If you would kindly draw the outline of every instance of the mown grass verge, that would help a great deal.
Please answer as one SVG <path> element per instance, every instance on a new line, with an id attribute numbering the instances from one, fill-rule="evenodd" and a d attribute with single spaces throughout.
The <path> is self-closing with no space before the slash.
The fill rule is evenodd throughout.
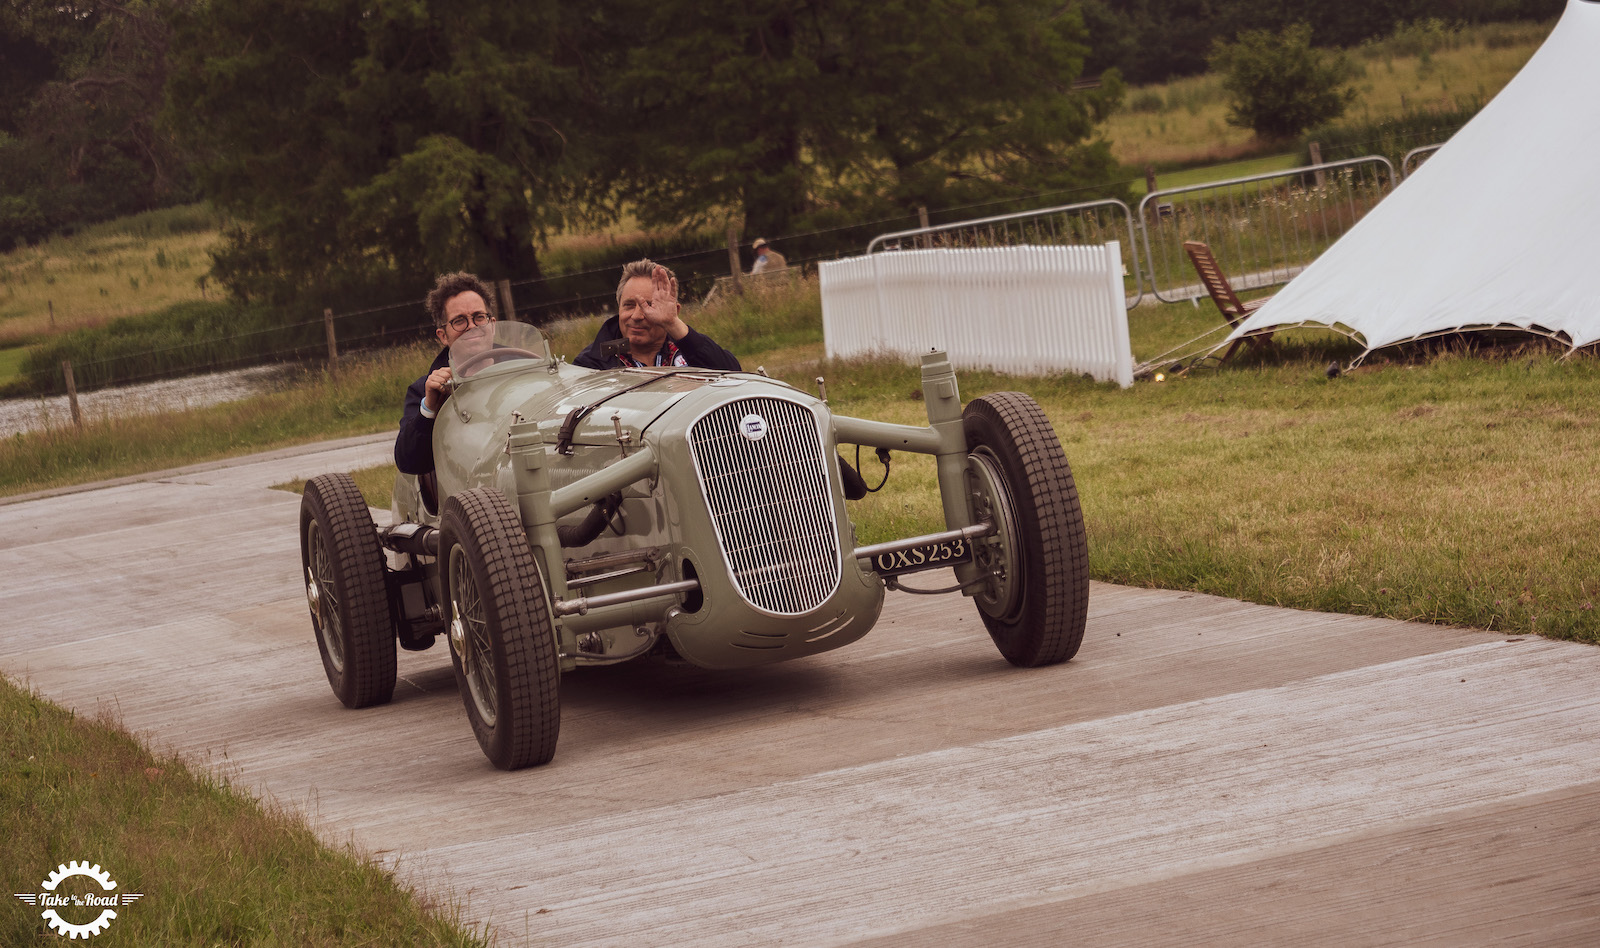
<path id="1" fill-rule="evenodd" d="M 109 945 L 146 946 L 483 946 L 488 939 L 463 928 L 457 911 L 398 885 L 393 875 L 350 849 L 324 846 L 300 817 L 250 798 L 219 777 L 196 772 L 176 757 L 153 754 L 111 722 L 80 718 L 0 678 L 0 751 L 6 759 L 0 782 L 0 863 L 8 877 L 6 892 L 39 893 L 41 881 L 62 862 L 84 860 L 101 865 L 118 884 L 118 893 L 143 893 L 141 900 L 122 907 L 99 941 Z M 0 915 L 0 944 L 54 946 L 68 941 L 47 926 L 39 911 L 8 897 L 11 907 Z M 99 911 L 68 907 L 57 910 L 69 924 L 88 924 Z M 82 894 L 99 889 L 92 881 L 75 876 L 57 891 Z"/>
<path id="2" fill-rule="evenodd" d="M 1141 586 L 1191 590 L 1274 605 L 1450 624 L 1600 643 L 1600 547 L 1592 539 L 1600 530 L 1600 444 L 1591 407 L 1600 390 L 1595 359 L 1558 363 L 1541 353 L 1528 357 L 1449 355 L 1407 364 L 1375 365 L 1329 380 L 1320 356 L 1235 368 L 1122 391 L 1076 379 L 1033 380 L 963 372 L 963 397 L 1003 388 L 1027 391 L 1045 407 L 1073 465 L 1089 529 L 1091 573 L 1096 579 Z M 863 543 L 936 528 L 940 515 L 931 464 L 921 457 L 897 456 L 890 488 L 858 505 Z M 913 423 L 922 416 L 916 371 L 894 365 L 829 366 L 829 389 L 834 411 Z M 879 470 L 867 451 L 865 475 L 875 483 Z"/>

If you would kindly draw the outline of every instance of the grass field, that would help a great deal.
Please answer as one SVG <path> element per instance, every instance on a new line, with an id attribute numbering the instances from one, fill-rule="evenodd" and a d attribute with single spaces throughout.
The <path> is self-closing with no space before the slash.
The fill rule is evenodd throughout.
<path id="1" fill-rule="evenodd" d="M 192 205 L 149 212 L 92 226 L 72 236 L 58 237 L 0 256 L 0 350 L 74 328 L 98 326 L 116 318 L 161 309 L 173 303 L 203 298 L 199 280 L 210 268 L 209 252 L 218 244 L 220 220 L 202 205 Z M 218 289 L 211 287 L 210 296 L 216 298 Z"/>
<path id="2" fill-rule="evenodd" d="M 1495 24 L 1463 30 L 1424 26 L 1348 52 L 1359 73 L 1352 85 L 1358 96 L 1344 120 L 1366 122 L 1416 111 L 1454 111 L 1465 101 L 1487 102 L 1518 72 L 1552 28 L 1552 24 Z M 1105 133 L 1118 160 L 1135 165 L 1226 161 L 1259 148 L 1250 131 L 1226 124 L 1226 104 L 1220 76 L 1208 74 L 1129 90 L 1122 109 L 1106 122 Z"/>
<path id="3" fill-rule="evenodd" d="M 1306 154 L 1296 153 L 1272 155 L 1162 173 L 1157 176 L 1157 186 L 1161 189 L 1169 189 L 1291 169 L 1305 165 L 1308 161 Z M 1141 177 L 1129 187 L 1136 197 L 1148 193 L 1147 182 Z"/>

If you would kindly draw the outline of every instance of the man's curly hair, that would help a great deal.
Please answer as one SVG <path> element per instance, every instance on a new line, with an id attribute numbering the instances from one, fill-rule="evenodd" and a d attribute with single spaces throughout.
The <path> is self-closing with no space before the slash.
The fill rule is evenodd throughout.
<path id="1" fill-rule="evenodd" d="M 462 271 L 440 275 L 433 290 L 426 297 L 425 306 L 436 328 L 442 328 L 446 325 L 445 306 L 450 299 L 464 292 L 475 292 L 483 299 L 491 316 L 497 316 L 493 297 L 488 287 L 476 275 Z"/>

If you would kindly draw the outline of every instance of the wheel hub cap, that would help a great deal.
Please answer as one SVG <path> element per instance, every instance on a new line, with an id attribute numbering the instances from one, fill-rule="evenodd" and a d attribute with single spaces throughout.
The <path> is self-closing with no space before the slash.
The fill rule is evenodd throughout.
<path id="1" fill-rule="evenodd" d="M 320 614 L 320 604 L 321 594 L 319 585 L 311 569 L 308 567 L 306 571 L 306 590 L 309 608 L 313 614 Z"/>
<path id="2" fill-rule="evenodd" d="M 450 624 L 449 636 L 452 649 L 460 657 L 465 664 L 468 660 L 468 654 L 465 644 L 465 627 L 460 615 L 459 606 L 452 602 L 452 620 Z"/>

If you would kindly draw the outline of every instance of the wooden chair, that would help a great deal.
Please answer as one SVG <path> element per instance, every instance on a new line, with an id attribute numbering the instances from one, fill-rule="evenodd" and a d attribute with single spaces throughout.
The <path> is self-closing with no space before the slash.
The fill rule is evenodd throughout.
<path id="1" fill-rule="evenodd" d="M 1270 299 L 1271 295 L 1246 302 L 1241 302 L 1220 268 L 1212 252 L 1206 243 L 1198 241 L 1185 241 L 1183 247 L 1190 258 L 1203 284 L 1219 310 L 1231 327 L 1235 327 Z M 1247 341 L 1253 346 L 1265 348 L 1270 346 L 1271 332 L 1235 341 L 1223 355 L 1221 360 L 1226 361 L 1234 352 L 1241 342 Z"/>

